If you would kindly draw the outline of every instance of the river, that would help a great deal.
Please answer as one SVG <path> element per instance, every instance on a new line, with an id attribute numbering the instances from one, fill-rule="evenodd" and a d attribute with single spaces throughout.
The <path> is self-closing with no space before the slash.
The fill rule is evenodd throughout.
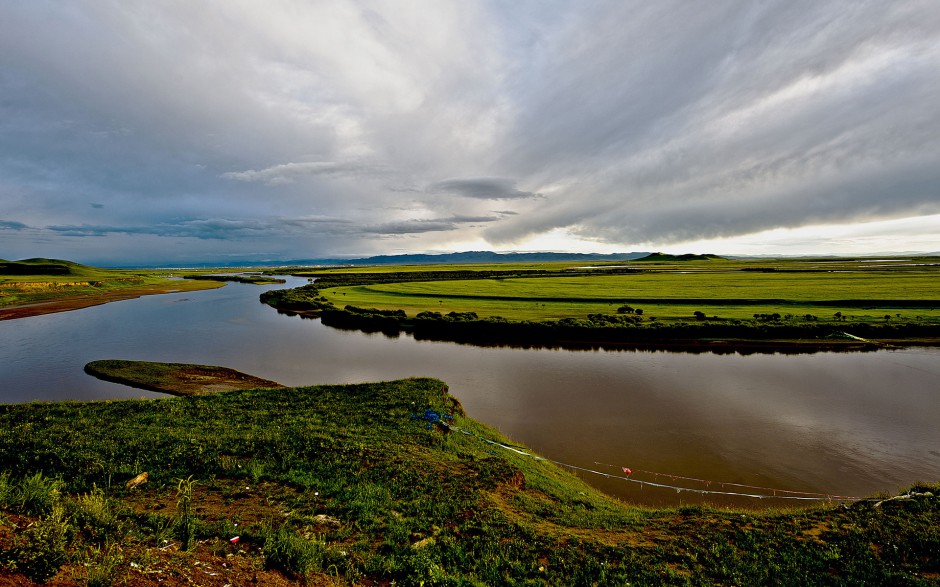
<path id="1" fill-rule="evenodd" d="M 940 481 L 940 348 L 924 348 L 860 353 L 770 354 L 698 354 L 667 352 L 495 348 L 422 341 L 335 330 L 312 320 L 282 315 L 258 301 L 259 293 L 274 286 L 230 284 L 220 289 L 150 296 L 75 311 L 0 322 L 0 403 L 164 397 L 85 376 L 82 366 L 95 359 L 126 359 L 223 365 L 288 385 L 374 381 L 426 375 L 445 380 L 468 414 L 551 459 L 598 472 L 621 475 L 622 466 L 632 469 L 631 482 L 579 471 L 586 481 L 626 501 L 644 504 L 780 505 L 788 502 L 697 493 L 703 491 L 766 493 L 743 485 L 854 496 L 896 491 L 917 481 Z M 696 490 L 679 492 L 636 482 L 641 480 Z M 290 277 L 288 287 L 305 283 Z"/>

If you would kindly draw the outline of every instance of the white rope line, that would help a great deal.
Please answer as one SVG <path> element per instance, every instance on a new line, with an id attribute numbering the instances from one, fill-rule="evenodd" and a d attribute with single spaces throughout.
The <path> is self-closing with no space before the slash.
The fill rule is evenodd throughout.
<path id="1" fill-rule="evenodd" d="M 826 498 L 862 499 L 855 497 L 809 491 L 787 490 L 763 486 L 757 486 L 731 482 L 717 481 L 682 476 L 640 469 L 624 467 L 620 467 L 595 461 L 594 464 L 623 470 L 628 478 L 632 472 L 640 472 L 654 475 L 657 479 L 661 476 L 673 480 L 679 479 L 701 483 L 711 486 L 712 484 L 719 485 L 723 488 L 728 486 L 773 492 L 773 497 L 779 497 L 775 494 L 780 493 L 803 496 L 816 496 Z"/>
<path id="2" fill-rule="evenodd" d="M 778 499 L 808 501 L 862 501 L 868 498 L 831 495 L 819 493 L 790 491 L 728 483 L 724 484 L 759 489 L 766 489 L 777 492 L 786 493 L 798 493 L 807 495 L 770 495 L 691 488 L 630 478 L 626 476 L 612 474 L 533 455 L 505 444 L 488 439 L 451 424 L 440 422 L 450 429 L 458 431 L 465 435 L 475 437 L 490 445 L 494 445 L 522 456 L 531 458 L 537 461 L 546 461 L 567 468 L 593 474 L 607 478 L 620 480 L 641 485 L 674 490 L 678 493 L 685 492 L 697 493 L 703 495 L 720 495 L 742 497 L 757 499 Z M 704 481 L 692 478 L 672 476 L 689 480 Z"/>

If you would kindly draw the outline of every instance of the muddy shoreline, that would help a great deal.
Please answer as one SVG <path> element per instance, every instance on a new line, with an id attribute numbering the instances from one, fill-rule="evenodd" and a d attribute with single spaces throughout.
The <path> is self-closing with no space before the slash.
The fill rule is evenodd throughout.
<path id="1" fill-rule="evenodd" d="M 98 293 L 64 296 L 44 301 L 21 305 L 0 308 L 0 321 L 36 316 L 87 308 L 112 302 L 138 298 L 143 296 L 201 290 L 222 287 L 224 283 L 205 281 L 194 281 L 185 283 L 174 282 L 166 284 L 107 291 Z"/>

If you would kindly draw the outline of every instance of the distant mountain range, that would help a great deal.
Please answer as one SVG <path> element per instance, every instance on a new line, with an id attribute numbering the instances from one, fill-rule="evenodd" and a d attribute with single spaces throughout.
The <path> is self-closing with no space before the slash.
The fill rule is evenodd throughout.
<path id="1" fill-rule="evenodd" d="M 283 260 L 211 262 L 150 265 L 146 267 L 212 268 L 221 267 L 235 268 L 256 267 L 401 265 L 446 264 L 534 263 L 553 262 L 593 263 L 647 261 L 695 261 L 729 259 L 770 259 L 787 257 L 764 255 L 736 255 L 724 257 L 712 254 L 686 254 L 676 255 L 657 252 L 633 252 L 608 254 L 539 252 L 519 253 L 499 253 L 488 251 L 470 251 L 442 254 L 417 254 L 383 255 L 360 258 L 324 258 Z M 839 255 L 817 255 L 804 257 L 818 259 L 871 258 L 898 256 L 933 257 L 940 253 L 885 253 L 878 255 L 847 256 Z M 144 266 L 134 265 L 139 268 Z"/>
<path id="2" fill-rule="evenodd" d="M 650 254 L 646 252 L 618 253 L 612 254 L 560 253 L 544 252 L 522 253 L 498 253 L 486 251 L 470 251 L 445 254 L 418 254 L 384 255 L 358 259 L 330 260 L 330 264 L 363 265 L 382 265 L 389 264 L 393 265 L 410 264 L 485 264 L 489 263 L 574 261 L 579 262 L 607 262 L 630 261 L 640 259 Z"/>
<path id="3" fill-rule="evenodd" d="M 378 265 L 460 264 L 517 263 L 531 263 L 559 261 L 585 263 L 633 261 L 648 256 L 650 252 L 638 252 L 607 254 L 539 252 L 527 253 L 498 253 L 486 251 L 471 251 L 443 254 L 417 254 L 383 255 L 361 258 L 337 258 L 295 259 L 279 261 L 239 261 L 219 263 L 191 263 L 173 264 L 174 267 L 200 268 L 205 267 L 251 267 L 274 266 L 355 266 Z"/>

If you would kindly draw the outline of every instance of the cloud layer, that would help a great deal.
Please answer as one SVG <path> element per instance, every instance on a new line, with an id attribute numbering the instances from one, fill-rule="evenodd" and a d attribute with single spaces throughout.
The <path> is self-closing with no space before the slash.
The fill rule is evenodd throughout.
<path id="1" fill-rule="evenodd" d="M 888 4 L 855 2 L 551 2 L 475 3 L 423 1 L 304 4 L 289 2 L 33 2 L 5 3 L 0 14 L 0 257 L 55 256 L 106 262 L 156 261 L 230 255 L 258 258 L 289 258 L 441 250 L 473 244 L 498 248 L 528 248 L 553 236 L 556 248 L 629 249 L 744 237 L 770 230 L 912 218 L 940 214 L 940 12 L 930 0 Z M 919 247 L 933 242 L 912 234 Z"/>

